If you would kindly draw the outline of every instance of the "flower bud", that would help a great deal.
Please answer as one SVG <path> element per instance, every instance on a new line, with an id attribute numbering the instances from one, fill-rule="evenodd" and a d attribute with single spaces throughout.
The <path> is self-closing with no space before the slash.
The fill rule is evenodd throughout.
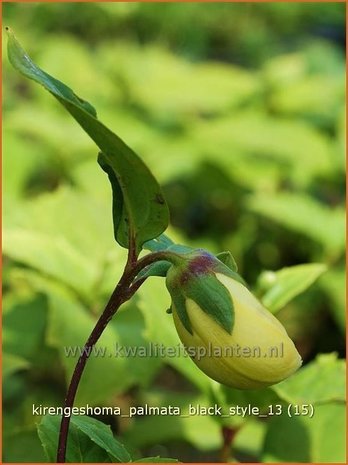
<path id="1" fill-rule="evenodd" d="M 245 286 L 238 274 L 228 268 L 215 257 L 203 251 L 196 251 L 185 256 L 182 261 L 171 266 L 167 274 L 166 284 L 172 298 L 172 313 L 177 332 L 189 355 L 200 369 L 211 378 L 228 386 L 241 389 L 253 389 L 265 387 L 279 382 L 294 373 L 301 365 L 301 358 L 283 326 L 271 313 L 267 311 Z"/>

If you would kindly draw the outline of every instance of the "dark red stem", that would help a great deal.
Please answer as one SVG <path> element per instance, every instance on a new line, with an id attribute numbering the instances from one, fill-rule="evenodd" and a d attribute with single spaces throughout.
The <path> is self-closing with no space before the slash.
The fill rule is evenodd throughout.
<path id="1" fill-rule="evenodd" d="M 133 251 L 133 247 L 130 247 L 127 263 L 123 274 L 119 282 L 113 292 L 105 308 L 85 344 L 82 353 L 79 358 L 75 367 L 68 389 L 64 403 L 64 407 L 63 411 L 71 412 L 80 381 L 87 361 L 91 352 L 92 347 L 96 344 L 107 325 L 122 304 L 131 298 L 145 280 L 141 278 L 133 282 L 134 279 L 141 270 L 156 261 L 168 258 L 171 254 L 167 255 L 166 252 L 155 252 L 147 255 L 138 261 Z M 59 435 L 57 455 L 57 463 L 65 463 L 68 436 L 71 414 L 62 416 Z"/>
<path id="2" fill-rule="evenodd" d="M 96 343 L 110 320 L 124 301 L 131 297 L 124 292 L 126 290 L 120 282 L 116 287 L 107 304 L 104 311 L 100 317 L 84 346 L 84 349 L 78 360 L 73 373 L 64 403 L 64 408 L 69 407 L 71 408 L 64 411 L 70 411 L 73 406 L 78 387 L 88 358 L 92 348 Z M 66 454 L 67 442 L 70 420 L 70 414 L 62 417 L 59 436 L 57 456 L 57 463 L 64 463 Z"/>
<path id="3" fill-rule="evenodd" d="M 238 428 L 234 428 L 227 426 L 223 426 L 222 429 L 223 444 L 221 452 L 221 462 L 226 463 L 230 461 L 231 455 L 231 450 L 234 439 L 236 434 L 238 430 Z"/>

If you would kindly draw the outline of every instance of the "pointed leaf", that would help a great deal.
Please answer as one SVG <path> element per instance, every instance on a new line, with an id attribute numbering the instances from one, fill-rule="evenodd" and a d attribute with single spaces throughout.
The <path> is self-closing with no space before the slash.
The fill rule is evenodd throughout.
<path id="1" fill-rule="evenodd" d="M 324 264 L 316 263 L 299 265 L 282 269 L 276 272 L 263 272 L 259 278 L 258 286 L 264 290 L 266 290 L 262 298 L 262 302 L 266 308 L 273 313 L 275 313 L 283 307 L 291 300 L 304 291 L 318 279 L 327 269 Z"/>
<path id="2" fill-rule="evenodd" d="M 337 354 L 333 353 L 318 355 L 316 359 L 305 366 L 291 377 L 274 386 L 272 388 L 281 398 L 290 403 L 299 404 L 320 404 L 330 402 L 345 402 L 346 395 L 345 388 L 346 373 L 345 360 L 337 358 Z"/>
<path id="3" fill-rule="evenodd" d="M 109 426 L 95 419 L 85 416 L 77 416 L 71 415 L 70 432 L 67 451 L 67 462 L 124 462 L 130 462 L 131 458 L 128 452 L 125 448 L 113 435 Z M 47 415 L 42 418 L 41 422 L 38 426 L 38 433 L 44 449 L 50 461 L 54 461 L 56 456 L 60 423 L 61 417 L 56 415 Z"/>
<path id="4" fill-rule="evenodd" d="M 101 422 L 87 416 L 74 416 L 73 422 L 80 431 L 81 431 L 100 447 L 106 451 L 115 461 L 126 462 L 130 461 L 131 458 L 128 452 L 122 444 L 113 437 L 110 427 Z"/>
<path id="5" fill-rule="evenodd" d="M 216 255 L 217 258 L 229 268 L 233 271 L 236 272 L 238 272 L 238 268 L 235 260 L 230 251 L 225 251 Z"/>
<path id="6" fill-rule="evenodd" d="M 174 243 L 169 237 L 162 233 L 160 236 L 154 239 L 149 241 L 144 244 L 143 248 L 152 251 L 150 252 L 169 251 L 174 252 L 179 254 L 183 254 L 192 252 L 197 249 L 184 245 Z"/>
<path id="7" fill-rule="evenodd" d="M 159 261 L 152 264 L 145 268 L 138 274 L 137 279 L 143 279 L 152 276 L 166 277 L 168 271 L 171 266 L 172 266 L 170 262 L 164 261 Z"/>
<path id="8" fill-rule="evenodd" d="M 169 237 L 164 234 L 161 234 L 161 235 L 145 243 L 143 247 L 148 250 L 152 252 L 161 251 L 165 250 L 172 245 L 174 245 L 174 243 Z"/>
<path id="9" fill-rule="evenodd" d="M 166 229 L 169 219 L 168 209 L 161 190 L 157 182 L 147 167 L 142 161 L 124 142 L 97 119 L 95 109 L 87 102 L 81 99 L 68 87 L 36 66 L 18 42 L 12 31 L 8 29 L 8 52 L 9 60 L 16 69 L 30 79 L 40 84 L 54 96 L 63 105 L 101 150 L 102 154 L 99 158 L 99 162 L 108 175 L 112 185 L 114 201 L 113 207 L 115 236 L 120 245 L 127 248 L 130 242 L 129 236 L 139 252 L 144 242 L 158 236 Z M 122 192 L 122 199 L 117 198 Z"/>

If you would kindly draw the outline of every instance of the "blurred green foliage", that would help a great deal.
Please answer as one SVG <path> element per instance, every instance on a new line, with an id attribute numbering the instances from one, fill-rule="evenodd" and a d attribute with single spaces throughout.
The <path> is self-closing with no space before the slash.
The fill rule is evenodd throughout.
<path id="1" fill-rule="evenodd" d="M 344 54 L 345 4 L 336 3 L 192 4 L 58 3 L 3 4 L 4 23 L 10 25 L 41 67 L 71 86 L 97 107 L 99 117 L 141 156 L 163 186 L 170 207 L 173 238 L 190 245 L 209 248 L 213 252 L 231 250 L 246 281 L 276 310 L 307 364 L 298 374 L 274 388 L 246 394 L 219 386 L 207 379 L 188 358 L 90 358 L 79 391 L 77 405 L 186 405 L 191 402 L 266 406 L 272 403 L 313 403 L 316 409 L 314 418 L 233 419 L 229 426 L 237 429 L 232 455 L 239 461 L 287 462 L 291 461 L 344 462 L 344 365 L 335 355 L 317 355 L 330 352 L 344 356 L 345 304 L 345 190 L 345 67 Z M 36 430 L 37 417 L 32 417 L 31 404 L 61 405 L 76 358 L 65 356 L 63 346 L 83 345 L 120 273 L 126 254 L 113 240 L 110 190 L 106 177 L 96 164 L 97 149 L 84 133 L 44 91 L 16 74 L 4 60 L 4 133 L 3 162 L 4 252 L 3 377 L 5 461 L 46 461 Z M 221 445 L 221 419 L 206 417 L 155 417 L 128 419 L 105 418 L 134 457 L 162 455 L 175 457 L 182 461 L 217 461 Z M 99 346 L 157 344 L 175 345 L 179 342 L 169 314 L 164 313 L 170 302 L 161 279 L 151 278 L 108 326 Z M 278 269 L 314 262 L 324 264 L 328 269 L 306 293 L 293 298 L 324 271 L 321 265 L 289 271 Z M 287 288 L 290 297 L 278 303 L 276 286 L 282 285 L 285 276 L 297 290 Z"/>

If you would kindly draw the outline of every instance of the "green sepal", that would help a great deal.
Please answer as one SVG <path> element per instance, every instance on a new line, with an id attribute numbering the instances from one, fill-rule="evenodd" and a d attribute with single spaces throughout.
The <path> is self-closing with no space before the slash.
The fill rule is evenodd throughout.
<path id="1" fill-rule="evenodd" d="M 199 276 L 193 276 L 188 282 L 183 292 L 186 298 L 192 299 L 195 303 L 227 332 L 231 335 L 234 323 L 234 307 L 232 298 L 229 292 L 223 284 L 218 280 L 214 274 L 203 274 Z"/>
<path id="2" fill-rule="evenodd" d="M 187 331 L 193 336 L 193 332 L 191 322 L 188 315 L 186 305 L 186 300 L 184 294 L 182 293 L 182 289 L 178 289 L 178 290 L 171 289 L 170 293 L 172 298 L 173 306 L 175 309 L 181 322 Z"/>
<path id="3" fill-rule="evenodd" d="M 143 248 L 152 252 L 154 252 L 163 251 L 167 249 L 172 245 L 174 245 L 174 243 L 166 234 L 162 234 L 159 236 L 151 240 L 147 241 L 143 244 Z"/>
<path id="4" fill-rule="evenodd" d="M 166 249 L 167 251 L 176 253 L 177 254 L 184 255 L 192 253 L 196 251 L 196 249 L 189 246 L 178 244 L 174 244 L 172 245 Z"/>
<path id="5" fill-rule="evenodd" d="M 223 263 L 221 262 L 214 266 L 214 272 L 223 274 L 231 278 L 247 287 L 247 286 L 244 280 L 238 273 L 234 271 Z"/>
<path id="6" fill-rule="evenodd" d="M 170 262 L 162 260 L 164 261 L 161 261 L 155 262 L 148 266 L 142 270 L 140 272 L 137 276 L 137 279 L 142 279 L 147 278 L 151 276 L 164 277 L 166 277 L 167 273 L 169 269 L 172 265 Z"/>
<path id="7" fill-rule="evenodd" d="M 222 259 L 227 259 L 227 263 L 231 264 L 232 269 L 217 258 L 202 249 L 195 249 L 191 252 L 187 252 L 184 248 L 181 252 L 176 252 L 181 256 L 182 262 L 178 265 L 174 265 L 168 270 L 166 284 L 172 298 L 174 307 L 185 329 L 192 334 L 192 325 L 187 312 L 187 299 L 191 299 L 207 314 L 229 334 L 231 334 L 234 326 L 234 305 L 232 297 L 229 291 L 217 278 L 216 273 L 223 274 L 245 285 L 244 281 L 235 270 L 234 261 L 230 253 L 226 252 L 222 254 Z M 172 250 L 174 246 L 172 245 L 165 250 Z"/>
<path id="8" fill-rule="evenodd" d="M 192 247 L 174 243 L 169 237 L 164 234 L 162 234 L 156 238 L 146 242 L 143 244 L 143 248 L 151 251 L 152 252 L 166 251 L 173 252 L 179 254 L 186 254 L 191 253 L 196 251 L 198 249 L 192 248 Z"/>
<path id="9" fill-rule="evenodd" d="M 233 271 L 236 272 L 238 272 L 238 268 L 235 260 L 230 251 L 224 251 L 216 255 L 216 259 L 217 258 L 224 264 Z"/>

